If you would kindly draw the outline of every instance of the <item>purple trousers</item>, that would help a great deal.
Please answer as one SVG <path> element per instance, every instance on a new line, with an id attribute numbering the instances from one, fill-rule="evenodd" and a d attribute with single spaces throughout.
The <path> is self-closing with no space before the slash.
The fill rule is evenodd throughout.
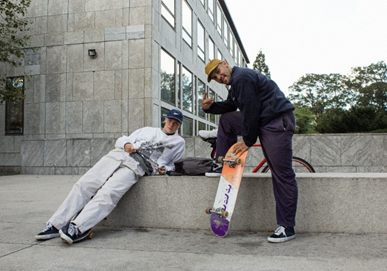
<path id="1" fill-rule="evenodd" d="M 293 154 L 292 145 L 292 139 L 295 128 L 295 119 L 293 111 L 289 111 L 272 120 L 271 122 L 261 127 L 259 133 L 259 138 L 262 148 L 263 153 L 271 170 L 274 194 L 276 203 L 276 215 L 278 225 L 285 226 L 294 227 L 297 207 L 298 193 L 298 188 L 294 171 L 292 167 L 292 158 Z M 224 156 L 232 145 L 237 142 L 237 136 L 243 136 L 245 132 L 242 122 L 243 118 L 239 111 L 226 113 L 222 115 L 218 127 L 218 131 L 216 151 L 216 160 L 220 156 Z"/>

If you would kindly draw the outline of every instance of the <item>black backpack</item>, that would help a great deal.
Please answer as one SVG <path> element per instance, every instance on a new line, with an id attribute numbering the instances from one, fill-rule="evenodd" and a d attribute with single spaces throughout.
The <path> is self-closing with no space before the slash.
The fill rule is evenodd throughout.
<path id="1" fill-rule="evenodd" d="M 179 160 L 174 163 L 175 165 L 175 172 L 174 172 L 168 175 L 183 175 L 198 176 L 205 175 L 205 173 L 211 171 L 212 166 L 213 164 L 213 160 L 209 158 L 190 157 L 186 157 Z"/>

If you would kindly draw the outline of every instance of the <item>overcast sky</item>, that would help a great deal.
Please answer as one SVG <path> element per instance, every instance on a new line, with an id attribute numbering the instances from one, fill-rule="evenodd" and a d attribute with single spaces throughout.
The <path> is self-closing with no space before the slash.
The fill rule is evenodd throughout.
<path id="1" fill-rule="evenodd" d="M 250 69 L 260 49 L 263 51 L 273 79 L 287 95 L 289 86 L 307 73 L 327 74 L 332 73 L 349 74 L 352 67 L 366 66 L 383 60 L 387 62 L 387 0 L 225 0 L 250 61 Z"/>

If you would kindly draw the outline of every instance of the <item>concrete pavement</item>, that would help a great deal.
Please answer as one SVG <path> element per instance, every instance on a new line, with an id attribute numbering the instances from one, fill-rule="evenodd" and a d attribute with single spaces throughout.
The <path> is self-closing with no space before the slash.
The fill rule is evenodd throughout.
<path id="1" fill-rule="evenodd" d="M 79 176 L 61 176 L 19 175 L 0 177 L 0 225 L 1 229 L 0 242 L 0 270 L 223 270 L 273 270 L 387 270 L 387 234 L 336 234 L 318 233 L 298 234 L 295 240 L 281 244 L 271 244 L 265 241 L 270 232 L 240 232 L 231 230 L 227 238 L 217 238 L 209 230 L 185 230 L 114 227 L 97 226 L 94 230 L 95 238 L 69 246 L 58 238 L 42 242 L 35 241 L 34 237 L 44 226 L 46 221 L 64 199 Z"/>

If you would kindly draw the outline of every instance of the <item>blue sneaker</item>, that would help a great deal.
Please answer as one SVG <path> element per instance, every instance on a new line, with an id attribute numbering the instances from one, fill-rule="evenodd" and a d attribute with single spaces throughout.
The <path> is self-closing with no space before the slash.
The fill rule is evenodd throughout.
<path id="1" fill-rule="evenodd" d="M 268 236 L 268 242 L 274 243 L 278 243 L 285 242 L 291 240 L 295 238 L 295 234 L 294 227 L 287 227 L 279 226 L 275 231 L 269 238 Z"/>
<path id="2" fill-rule="evenodd" d="M 92 237 L 91 229 L 87 230 L 83 233 L 80 232 L 77 225 L 72 222 L 70 222 L 62 228 L 59 232 L 61 239 L 69 244 L 70 244 L 81 241 L 88 237 L 91 239 Z"/>
<path id="3" fill-rule="evenodd" d="M 220 177 L 222 172 L 223 166 L 224 165 L 218 165 L 220 164 L 213 163 L 212 167 L 210 172 L 206 172 L 205 175 L 205 176 L 210 177 Z"/>
<path id="4" fill-rule="evenodd" d="M 44 240 L 53 239 L 51 238 L 59 237 L 59 233 L 58 229 L 57 229 L 49 222 L 47 222 L 46 225 L 46 227 L 39 233 L 35 236 L 35 239 L 38 240 Z"/>

